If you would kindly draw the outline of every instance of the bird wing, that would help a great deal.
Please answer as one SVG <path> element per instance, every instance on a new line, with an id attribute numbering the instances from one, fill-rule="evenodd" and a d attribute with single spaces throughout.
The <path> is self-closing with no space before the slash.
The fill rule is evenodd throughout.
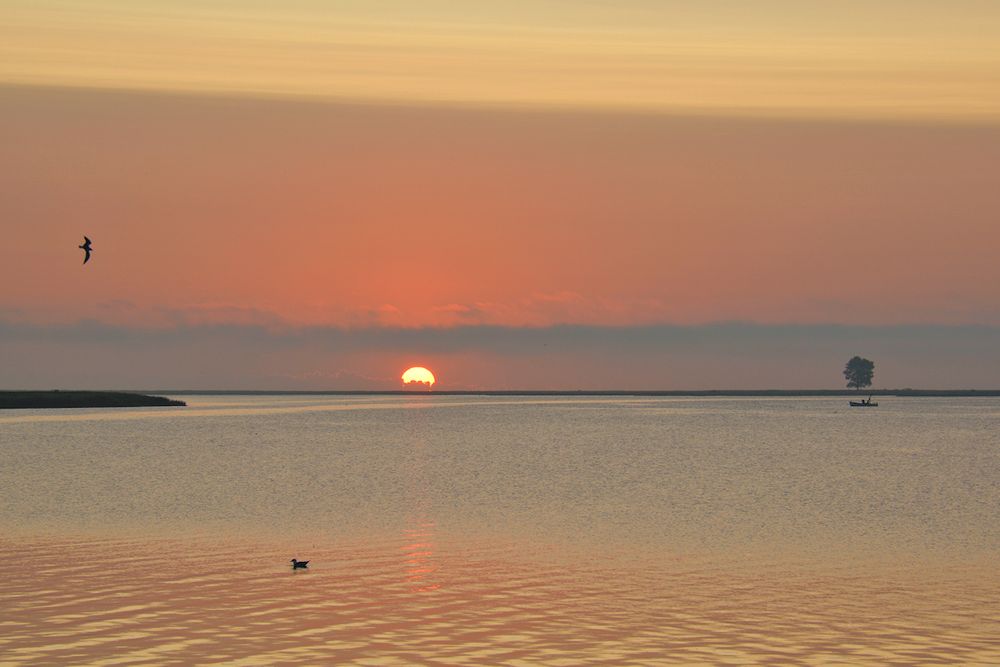
<path id="1" fill-rule="evenodd" d="M 86 236 L 84 236 L 84 237 L 86 244 L 90 244 L 91 242 L 91 240 Z"/>
<path id="2" fill-rule="evenodd" d="M 90 260 L 91 254 L 90 250 L 86 249 L 85 250 L 85 258 L 83 262 L 85 264 Z"/>

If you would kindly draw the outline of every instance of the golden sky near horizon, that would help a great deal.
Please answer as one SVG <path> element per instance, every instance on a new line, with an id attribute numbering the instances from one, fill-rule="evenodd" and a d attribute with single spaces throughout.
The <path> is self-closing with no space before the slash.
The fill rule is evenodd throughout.
<path id="1" fill-rule="evenodd" d="M 388 102 L 634 110 L 745 115 L 995 122 L 1000 120 L 1000 4 L 990 0 L 901 0 L 821 2 L 817 0 L 705 0 L 639 0 L 612 2 L 555 0 L 498 0 L 467 2 L 384 0 L 291 0 L 287 2 L 158 0 L 6 0 L 0 10 L 0 83 L 323 98 Z"/>

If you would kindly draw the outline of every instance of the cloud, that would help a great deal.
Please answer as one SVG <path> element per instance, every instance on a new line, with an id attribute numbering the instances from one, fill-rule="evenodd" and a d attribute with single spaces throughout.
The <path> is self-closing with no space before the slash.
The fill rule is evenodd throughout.
<path id="1" fill-rule="evenodd" d="M 483 312 L 483 311 L 478 305 L 472 306 L 464 304 L 452 303 L 444 305 L 432 307 L 432 312 L 437 313 L 449 313 L 464 316 L 479 314 Z"/>
<path id="2" fill-rule="evenodd" d="M 180 308 L 157 308 L 156 312 L 170 325 L 191 327 L 192 326 L 221 324 L 234 325 L 272 327 L 281 326 L 285 323 L 277 314 L 263 309 L 242 305 L 226 303 L 199 303 Z"/>
<path id="3" fill-rule="evenodd" d="M 341 387 L 346 386 L 352 389 L 363 390 L 382 390 L 392 386 L 394 382 L 398 384 L 398 378 L 391 376 L 375 376 L 344 369 L 339 369 L 331 371 L 314 369 L 295 373 L 279 373 L 274 378 L 279 381 L 291 380 L 304 389 L 314 389 L 321 390 L 334 386 Z"/>
<path id="4" fill-rule="evenodd" d="M 490 325 L 524 327 L 542 327 L 568 323 L 602 325 L 628 324 L 661 322 L 668 319 L 669 310 L 662 300 L 639 298 L 617 297 L 613 299 L 588 296 L 572 291 L 565 290 L 552 292 L 536 292 L 519 299 L 507 301 L 479 301 L 468 303 L 450 303 L 436 306 L 431 309 L 429 317 L 416 314 L 416 320 L 440 326 Z"/>
<path id="5" fill-rule="evenodd" d="M 65 325 L 34 325 L 0 320 L 0 366 L 4 388 L 75 387 L 306 389 L 397 389 L 399 372 L 410 365 L 427 365 L 439 377 L 439 388 L 636 389 L 762 388 L 837 388 L 843 384 L 840 372 L 846 359 L 858 353 L 876 361 L 876 387 L 993 388 L 1000 384 L 1000 328 L 983 326 L 909 325 L 877 326 L 722 323 L 693 326 L 665 325 L 621 326 L 562 325 L 539 327 L 481 325 L 413 328 L 374 326 L 352 328 L 321 326 L 297 327 L 250 324 L 183 323 L 170 328 L 138 328 L 88 321 Z"/>

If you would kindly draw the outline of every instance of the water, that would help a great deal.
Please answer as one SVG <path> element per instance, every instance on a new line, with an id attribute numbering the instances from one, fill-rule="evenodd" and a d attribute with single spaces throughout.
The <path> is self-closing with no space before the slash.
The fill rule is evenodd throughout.
<path id="1" fill-rule="evenodd" d="M 0 663 L 96 663 L 115 656 L 158 663 L 376 662 L 638 664 L 777 660 L 790 664 L 831 661 L 880 664 L 935 660 L 987 664 L 1000 660 L 1000 566 L 1000 400 L 885 398 L 878 409 L 850 409 L 844 399 L 190 396 L 188 408 L 0 412 L 0 531 L 0 580 Z M 314 561 L 306 573 L 287 570 L 291 556 Z M 114 565 L 127 553 L 127 577 Z M 36 553 L 46 558 L 23 575 Z"/>
<path id="2" fill-rule="evenodd" d="M 381 397 L 193 397 L 187 409 L 155 409 L 11 412 L 1 416 L 3 525 L 21 528 L 129 529 L 164 535 L 209 527 L 212 531 L 328 535 L 384 534 L 432 518 L 442 533 L 483 533 L 572 544 L 615 543 L 628 547 L 724 553 L 736 550 L 903 551 L 910 553 L 993 552 L 1000 546 L 1000 402 L 993 399 L 888 399 L 876 410 L 849 409 L 843 399 L 736 399 Z"/>

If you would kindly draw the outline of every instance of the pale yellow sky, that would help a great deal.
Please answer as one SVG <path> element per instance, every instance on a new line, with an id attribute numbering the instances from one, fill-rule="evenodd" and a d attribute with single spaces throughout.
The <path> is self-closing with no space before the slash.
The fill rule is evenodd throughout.
<path id="1" fill-rule="evenodd" d="M 356 1 L 260 1 L 116 0 L 66 1 L 6 0 L 0 6 L 0 83 L 324 98 L 399 103 L 618 109 L 676 113 L 991 122 L 1000 121 L 1000 3 L 993 0 L 902 0 L 822 2 L 807 0 L 708 0 L 701 2 L 626 0 L 615 2 L 553 0 L 468 2 Z"/>

